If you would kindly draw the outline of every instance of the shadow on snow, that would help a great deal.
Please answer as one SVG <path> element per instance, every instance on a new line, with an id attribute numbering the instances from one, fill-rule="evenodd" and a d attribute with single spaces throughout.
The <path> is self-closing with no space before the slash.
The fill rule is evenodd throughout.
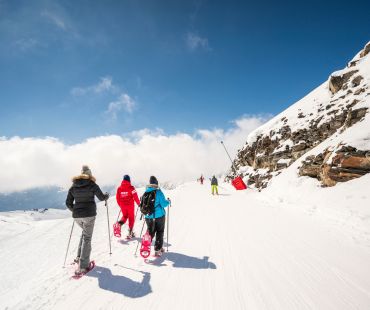
<path id="1" fill-rule="evenodd" d="M 177 268 L 201 269 L 216 269 L 215 263 L 209 261 L 209 256 L 204 256 L 203 258 L 199 258 L 186 255 L 178 253 L 170 252 L 166 252 L 160 257 L 150 260 L 149 258 L 148 263 L 157 266 L 167 266 L 163 263 L 167 260 L 172 262 L 172 267 Z"/>
<path id="2" fill-rule="evenodd" d="M 137 282 L 132 280 L 131 279 L 121 275 L 113 275 L 110 269 L 99 266 L 97 266 L 85 276 L 96 277 L 100 288 L 106 290 L 116 293 L 118 293 L 131 298 L 138 298 L 143 297 L 151 293 L 152 291 L 150 284 L 151 275 L 149 272 L 137 271 L 143 274 L 143 278 L 141 282 Z"/>
<path id="3" fill-rule="evenodd" d="M 138 237 L 133 237 L 135 238 L 127 239 L 120 239 L 116 241 L 121 244 L 126 245 L 130 243 L 139 243 L 139 248 L 140 250 L 140 245 L 142 238 Z M 163 246 L 165 248 L 169 246 L 171 246 L 171 244 L 166 242 L 167 241 L 164 241 Z M 151 243 L 154 244 L 154 241 Z"/>

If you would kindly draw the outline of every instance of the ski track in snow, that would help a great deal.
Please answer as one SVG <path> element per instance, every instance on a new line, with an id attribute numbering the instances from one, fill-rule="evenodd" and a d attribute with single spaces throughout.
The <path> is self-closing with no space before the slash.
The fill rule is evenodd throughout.
<path id="1" fill-rule="evenodd" d="M 170 211 L 170 227 L 169 250 L 160 258 L 150 257 L 147 264 L 140 256 L 134 257 L 137 238 L 125 242 L 126 226 L 122 231 L 122 239 L 112 238 L 112 257 L 109 252 L 106 210 L 103 204 L 99 204 L 92 244 L 92 257 L 96 262 L 96 267 L 89 274 L 78 280 L 71 279 L 74 269 L 70 263 L 75 256 L 81 230 L 75 225 L 67 261 L 66 268 L 62 268 L 66 248 L 72 223 L 71 218 L 36 221 L 4 217 L 0 214 L 0 237 L 1 253 L 0 288 L 1 292 L 0 309 L 324 309 L 370 309 L 370 271 L 368 267 L 370 259 L 370 238 L 358 238 L 355 227 L 341 225 L 347 220 L 339 217 L 336 221 L 321 220 L 319 212 L 296 208 L 263 199 L 263 194 L 249 190 L 238 192 L 226 185 L 220 186 L 220 196 L 211 196 L 209 184 L 187 183 L 164 193 L 172 199 L 173 206 Z M 118 209 L 113 198 L 109 200 L 110 225 L 116 220 Z M 138 236 L 142 226 L 142 221 L 137 220 L 135 230 Z M 163 247 L 167 248 L 166 239 Z"/>

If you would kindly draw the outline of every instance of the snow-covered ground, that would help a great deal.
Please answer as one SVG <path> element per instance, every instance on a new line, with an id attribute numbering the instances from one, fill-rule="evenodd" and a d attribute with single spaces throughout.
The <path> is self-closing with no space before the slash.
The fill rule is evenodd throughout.
<path id="1" fill-rule="evenodd" d="M 50 210 L 43 214 L 32 215 L 26 212 L 0 213 L 0 292 L 0 309 L 281 309 L 365 309 L 370 309 L 370 228 L 369 221 L 370 197 L 366 187 L 370 179 L 366 176 L 331 189 L 318 188 L 310 179 L 305 179 L 304 190 L 298 190 L 299 185 L 280 182 L 289 187 L 279 192 L 273 185 L 266 191 L 259 192 L 252 190 L 237 192 L 227 184 L 221 184 L 219 196 L 211 196 L 209 184 L 186 183 L 172 190 L 165 190 L 166 196 L 171 197 L 169 252 L 160 258 L 146 264 L 141 257 L 134 257 L 137 240 L 128 241 L 112 238 L 112 256 L 109 255 L 106 209 L 100 202 L 93 240 L 92 256 L 98 266 L 86 276 L 77 281 L 70 278 L 74 270 L 72 266 L 62 268 L 72 220 L 68 211 L 58 211 Z M 67 261 L 72 261 L 76 252 L 80 230 L 75 226 Z M 118 210 L 113 196 L 109 203 L 111 225 L 117 217 Z M 142 222 L 138 221 L 135 230 L 139 234 Z"/>

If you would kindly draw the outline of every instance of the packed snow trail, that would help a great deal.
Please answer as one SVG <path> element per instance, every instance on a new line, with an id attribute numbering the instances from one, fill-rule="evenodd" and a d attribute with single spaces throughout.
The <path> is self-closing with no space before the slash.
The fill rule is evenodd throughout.
<path id="1" fill-rule="evenodd" d="M 65 218 L 34 221 L 21 214 L 0 213 L 0 264 L 1 292 L 0 309 L 209 309 L 366 309 L 370 309 L 370 241 L 366 238 L 354 238 L 350 227 L 320 219 L 299 208 L 271 202 L 261 193 L 250 190 L 237 192 L 227 185 L 219 186 L 220 196 L 211 196 L 209 184 L 187 183 L 171 191 L 164 190 L 165 195 L 171 198 L 169 252 L 160 258 L 152 258 L 148 264 L 139 256 L 135 257 L 136 238 L 129 240 L 112 238 L 112 257 L 109 252 L 106 211 L 104 204 L 99 204 L 92 245 L 92 257 L 97 265 L 91 272 L 78 281 L 72 280 L 73 266 L 62 267 L 72 221 L 69 211 L 61 212 Z M 79 228 L 75 226 L 67 262 L 71 262 L 75 256 L 80 233 Z M 114 223 L 119 210 L 112 197 L 109 201 L 110 222 Z M 137 220 L 135 231 L 138 236 L 143 222 Z M 122 230 L 122 238 L 128 232 L 126 228 Z"/>

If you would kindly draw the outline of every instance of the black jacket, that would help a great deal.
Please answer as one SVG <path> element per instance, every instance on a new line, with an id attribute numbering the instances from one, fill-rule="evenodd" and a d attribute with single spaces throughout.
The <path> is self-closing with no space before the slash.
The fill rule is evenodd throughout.
<path id="1" fill-rule="evenodd" d="M 103 201 L 108 198 L 101 190 L 97 184 L 96 185 L 94 177 L 89 177 L 85 175 L 81 175 L 74 178 L 72 187 L 69 189 L 66 201 L 66 205 L 70 211 L 71 209 L 73 218 L 82 218 L 87 217 L 96 216 L 96 205 L 94 197 L 97 196 L 99 200 Z"/>
<path id="2" fill-rule="evenodd" d="M 216 177 L 212 177 L 211 184 L 211 185 L 215 185 L 218 186 L 218 182 Z"/>

